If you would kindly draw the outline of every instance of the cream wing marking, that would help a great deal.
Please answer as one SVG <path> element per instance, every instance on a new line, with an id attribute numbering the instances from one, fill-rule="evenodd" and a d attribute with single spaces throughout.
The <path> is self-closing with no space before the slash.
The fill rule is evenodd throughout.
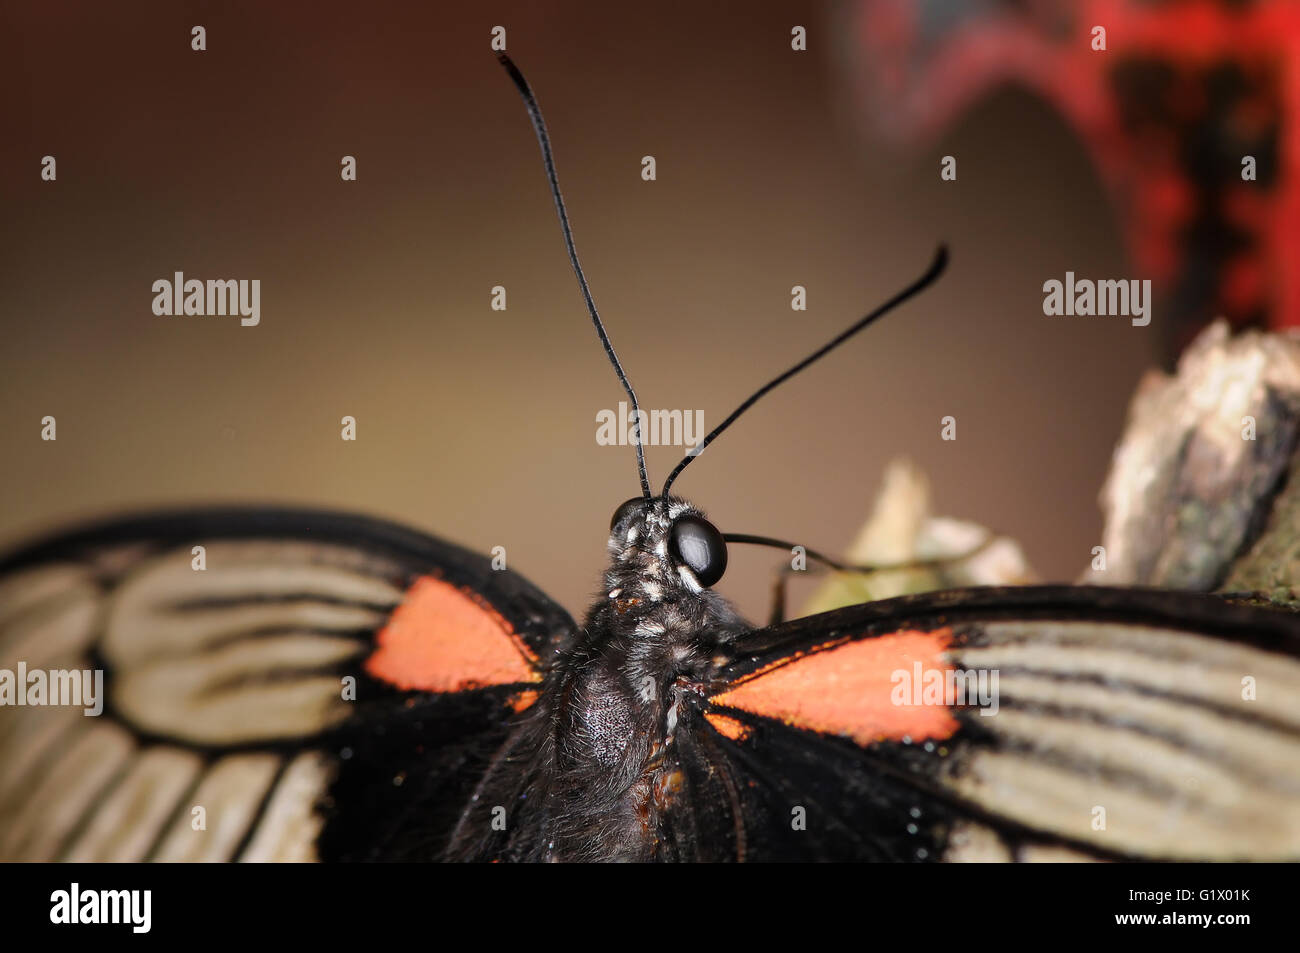
<path id="1" fill-rule="evenodd" d="M 78 707 L 25 707 L 0 710 L 0 860 L 312 860 L 319 821 L 313 808 L 330 780 L 330 765 L 316 752 L 287 755 L 271 752 L 205 756 L 181 745 L 215 749 L 310 737 L 348 717 L 338 668 L 370 648 L 369 635 L 402 599 L 398 564 L 347 547 L 307 541 L 219 540 L 205 543 L 207 569 L 195 571 L 190 544 L 160 554 L 138 544 L 97 551 L 92 562 L 50 562 L 0 579 L 0 668 L 84 668 L 106 664 L 109 708 L 100 718 L 86 718 Z M 196 831 L 195 807 L 201 807 L 204 821 Z"/>
<path id="2" fill-rule="evenodd" d="M 951 653 L 959 668 L 998 671 L 1000 707 L 996 715 L 969 717 L 972 724 L 993 734 L 997 744 L 978 747 L 961 769 L 943 774 L 940 781 L 961 799 L 1030 828 L 1109 851 L 1172 859 L 1231 859 L 1294 860 L 1300 857 L 1300 704 L 1300 662 L 1281 651 L 1179 631 L 1094 622 L 1004 623 L 984 624 L 974 644 Z M 949 849 L 953 860 L 997 854 L 986 835 L 971 835 Z M 1242 693 L 1243 676 L 1257 679 L 1254 699 Z M 1013 859 L 1058 859 L 1045 848 Z M 1104 827 L 1094 822 L 1103 808 Z"/>

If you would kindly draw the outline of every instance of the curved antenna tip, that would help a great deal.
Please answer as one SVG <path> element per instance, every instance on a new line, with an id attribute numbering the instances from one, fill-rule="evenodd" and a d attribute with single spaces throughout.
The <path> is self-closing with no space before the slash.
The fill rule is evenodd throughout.
<path id="1" fill-rule="evenodd" d="M 936 270 L 936 273 L 946 269 L 950 257 L 948 244 L 942 241 L 937 248 L 932 268 Z"/>

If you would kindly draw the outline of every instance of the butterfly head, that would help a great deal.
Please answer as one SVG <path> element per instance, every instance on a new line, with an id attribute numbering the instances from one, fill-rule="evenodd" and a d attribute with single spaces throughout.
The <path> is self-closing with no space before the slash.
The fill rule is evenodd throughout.
<path id="1" fill-rule="evenodd" d="M 690 504 L 670 495 L 670 489 L 683 470 L 759 399 L 933 283 L 946 268 L 948 252 L 941 244 L 929 268 L 921 277 L 848 327 L 836 337 L 756 390 L 694 446 L 669 474 L 657 496 L 652 492 L 638 422 L 632 437 L 642 495 L 627 501 L 613 515 L 609 545 L 612 558 L 606 577 L 608 597 L 622 614 L 639 602 L 674 601 L 674 596 L 706 594 L 698 602 L 711 604 L 722 599 L 708 592 L 721 578 L 727 565 L 727 539 Z M 600 315 L 579 262 L 557 176 L 550 141 L 535 95 L 521 72 L 503 51 L 497 57 L 521 94 L 540 147 L 544 167 L 569 257 L 598 337 L 632 408 L 631 420 L 639 421 L 642 414 L 635 391 L 619 360 Z M 732 535 L 734 542 L 757 542 L 759 537 Z"/>
<path id="2" fill-rule="evenodd" d="M 688 502 L 674 497 L 634 497 L 619 506 L 612 517 L 608 547 L 612 561 L 606 577 L 612 599 L 623 598 L 627 590 L 635 590 L 652 601 L 662 601 L 680 593 L 698 593 L 713 586 L 723 577 L 727 564 L 727 547 L 722 533 Z"/>

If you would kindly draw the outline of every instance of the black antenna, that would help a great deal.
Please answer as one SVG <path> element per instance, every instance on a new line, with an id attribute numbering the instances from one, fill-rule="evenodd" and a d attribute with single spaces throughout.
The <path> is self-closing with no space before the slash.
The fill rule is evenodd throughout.
<path id="1" fill-rule="evenodd" d="M 999 537 L 990 531 L 981 543 L 967 551 L 956 556 L 950 556 L 908 560 L 894 563 L 866 564 L 854 564 L 836 560 L 808 547 L 802 547 L 807 558 L 840 572 L 875 573 L 910 570 L 941 569 L 964 561 L 985 550 Z M 723 538 L 728 543 L 756 545 L 787 550 L 792 550 L 797 544 L 771 537 L 748 534 L 724 533 Z"/>
<path id="2" fill-rule="evenodd" d="M 634 420 L 633 431 L 639 475 L 643 496 L 648 500 L 652 496 L 641 442 L 639 405 L 633 389 L 622 367 L 599 315 L 578 258 L 565 205 L 559 187 L 548 134 L 538 103 L 526 79 L 508 56 L 503 52 L 498 54 L 498 58 L 520 92 L 536 134 L 541 151 L 546 173 L 559 218 L 567 251 L 596 331 L 612 366 L 631 402 Z"/>
<path id="3" fill-rule="evenodd" d="M 685 467 L 750 407 L 766 394 L 794 375 L 819 359 L 882 316 L 921 291 L 936 280 L 946 267 L 948 258 L 947 246 L 940 245 L 930 266 L 922 276 L 883 304 L 848 328 L 822 347 L 761 387 L 748 398 L 720 424 L 707 434 L 699 445 L 691 449 L 669 475 L 663 486 L 662 495 L 667 500 L 670 487 Z"/>

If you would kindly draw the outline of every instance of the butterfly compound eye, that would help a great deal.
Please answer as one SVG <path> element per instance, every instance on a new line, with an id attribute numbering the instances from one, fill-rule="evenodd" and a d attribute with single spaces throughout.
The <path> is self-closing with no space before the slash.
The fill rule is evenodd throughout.
<path id="1" fill-rule="evenodd" d="M 636 497 L 628 500 L 619 506 L 614 513 L 609 526 L 612 532 L 618 524 L 632 515 L 644 505 L 644 497 Z"/>
<path id="2" fill-rule="evenodd" d="M 726 569 L 728 557 L 725 541 L 721 533 L 710 523 L 701 517 L 690 515 L 684 515 L 675 520 L 669 533 L 669 552 L 675 563 L 688 567 L 703 587 L 711 587 L 721 579 Z"/>

